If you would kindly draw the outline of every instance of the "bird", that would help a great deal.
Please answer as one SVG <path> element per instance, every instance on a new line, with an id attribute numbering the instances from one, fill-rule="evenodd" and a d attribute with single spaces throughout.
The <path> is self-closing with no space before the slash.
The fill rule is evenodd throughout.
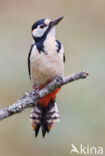
<path id="1" fill-rule="evenodd" d="M 39 91 L 46 86 L 46 85 L 57 77 L 63 77 L 64 75 L 64 67 L 65 57 L 64 50 L 63 46 L 60 41 L 56 40 L 55 34 L 56 27 L 60 22 L 63 18 L 63 16 L 52 20 L 45 18 L 42 19 L 37 21 L 32 25 L 31 32 L 33 40 L 28 56 L 28 66 L 29 76 L 32 83 L 32 88 L 37 91 Z M 48 94 L 41 98 L 36 106 L 32 107 L 31 113 L 30 116 L 30 123 L 31 121 L 33 131 L 35 131 L 35 136 L 36 138 L 38 134 L 41 127 L 42 130 L 42 136 L 45 137 L 45 134 L 48 133 L 55 124 L 56 123 L 60 121 L 60 117 L 58 109 L 56 102 L 56 95 L 61 88 L 57 88 L 56 90 L 51 93 Z"/>

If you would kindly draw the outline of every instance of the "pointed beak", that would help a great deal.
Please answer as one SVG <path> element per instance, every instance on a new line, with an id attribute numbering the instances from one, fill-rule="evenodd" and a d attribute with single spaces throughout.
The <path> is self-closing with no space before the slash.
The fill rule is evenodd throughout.
<path id="1" fill-rule="evenodd" d="M 62 17 L 60 17 L 56 19 L 51 21 L 50 24 L 51 27 L 55 26 L 63 19 L 63 15 Z"/>

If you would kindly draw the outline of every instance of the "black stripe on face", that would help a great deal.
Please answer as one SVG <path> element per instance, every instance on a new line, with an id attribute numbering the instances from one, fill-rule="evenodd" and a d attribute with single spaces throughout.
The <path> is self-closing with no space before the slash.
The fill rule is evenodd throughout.
<path id="1" fill-rule="evenodd" d="M 39 52 L 39 53 L 44 52 L 46 54 L 45 50 L 44 49 L 44 42 L 46 39 L 47 35 L 51 29 L 50 24 L 49 26 L 45 32 L 42 37 L 39 37 L 35 38 L 34 36 L 35 44 L 36 46 Z"/>
<path id="2" fill-rule="evenodd" d="M 35 41 L 36 46 L 40 54 L 42 50 L 42 52 L 44 52 L 44 48 L 43 43 L 45 39 L 45 37 L 41 36 L 43 37 L 37 37 L 33 36 L 33 37 Z M 36 22 L 32 25 L 32 31 L 38 27 L 40 25 L 45 25 L 45 19 L 42 19 Z"/>
<path id="3" fill-rule="evenodd" d="M 44 42 L 46 39 L 47 35 L 52 28 L 51 25 L 51 23 L 49 23 L 48 27 L 44 34 L 42 35 L 44 36 L 38 37 L 33 36 L 34 40 L 35 40 L 35 44 L 39 52 L 39 53 L 44 52 L 46 55 L 44 48 Z M 32 26 L 32 30 L 35 30 L 33 29 L 37 28 L 38 25 L 45 24 L 45 19 L 43 19 L 37 22 Z"/>

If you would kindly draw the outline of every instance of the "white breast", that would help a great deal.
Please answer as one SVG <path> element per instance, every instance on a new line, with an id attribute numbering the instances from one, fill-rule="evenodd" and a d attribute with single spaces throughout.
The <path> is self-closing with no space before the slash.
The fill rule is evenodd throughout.
<path id="1" fill-rule="evenodd" d="M 31 78 L 33 85 L 43 85 L 55 78 L 57 76 L 62 76 L 64 75 L 64 71 L 63 54 L 64 53 L 63 46 L 61 49 L 59 53 L 57 53 L 57 44 L 55 40 L 51 38 L 50 40 L 50 37 L 48 41 L 47 39 L 44 43 L 45 50 L 47 54 L 46 54 L 43 52 L 39 53 L 36 47 L 37 46 L 34 46 L 32 51 L 31 54 L 30 62 L 31 74 Z"/>

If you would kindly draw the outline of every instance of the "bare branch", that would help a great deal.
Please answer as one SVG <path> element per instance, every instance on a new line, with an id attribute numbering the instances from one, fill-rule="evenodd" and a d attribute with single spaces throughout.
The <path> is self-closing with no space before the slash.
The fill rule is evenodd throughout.
<path id="1" fill-rule="evenodd" d="M 57 77 L 44 88 L 38 92 L 36 91 L 32 91 L 29 93 L 25 93 L 25 94 L 21 99 L 17 101 L 13 104 L 7 108 L 0 110 L 0 120 L 1 120 L 17 113 L 19 113 L 25 109 L 26 108 L 32 107 L 36 105 L 37 105 L 39 99 L 48 94 L 49 93 L 53 92 L 55 89 L 60 87 L 66 84 L 79 79 L 83 79 L 87 77 L 88 76 L 88 72 L 86 71 L 84 71 L 79 73 L 73 74 L 71 75 L 63 78 L 61 77 Z"/>

